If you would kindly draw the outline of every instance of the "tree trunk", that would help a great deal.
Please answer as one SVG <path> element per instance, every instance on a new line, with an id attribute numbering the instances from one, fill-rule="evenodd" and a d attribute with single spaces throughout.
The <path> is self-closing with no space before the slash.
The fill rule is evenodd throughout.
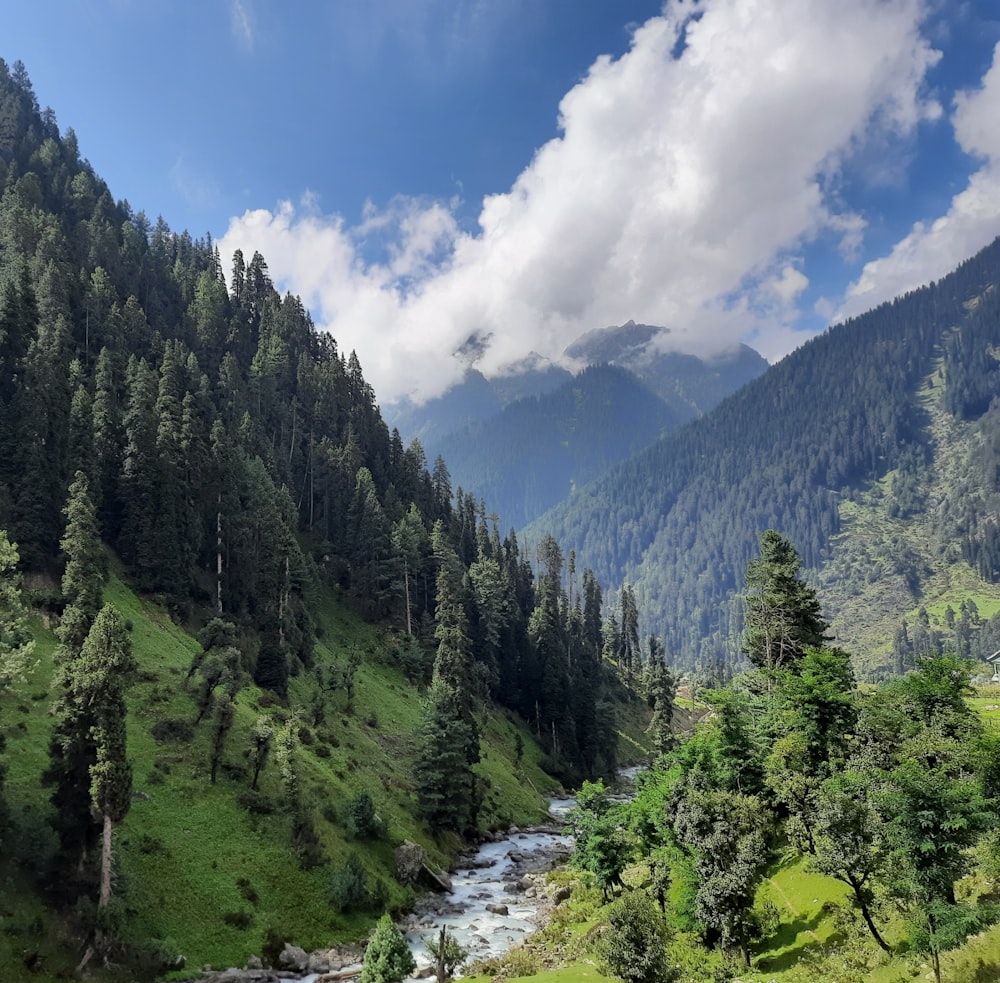
<path id="1" fill-rule="evenodd" d="M 109 814 L 105 813 L 103 817 L 103 842 L 102 847 L 100 891 L 98 909 L 104 909 L 110 900 L 111 890 L 112 842 L 112 833 L 113 825 Z"/>
<path id="2" fill-rule="evenodd" d="M 220 506 L 217 511 L 217 597 L 216 601 L 218 614 L 221 616 L 223 612 L 222 593 L 223 558 L 222 515 Z M 221 506 L 221 491 L 218 497 L 218 505 Z"/>
<path id="3" fill-rule="evenodd" d="M 881 935 L 876 926 L 872 917 L 865 894 L 863 884 L 856 882 L 852 877 L 849 881 L 855 896 L 856 901 L 870 932 L 877 943 L 886 953 L 891 953 L 891 948 Z"/>
<path id="4" fill-rule="evenodd" d="M 407 631 L 408 637 L 412 637 L 411 616 L 410 590 L 408 564 L 404 559 L 404 577 L 405 589 L 406 609 Z"/>

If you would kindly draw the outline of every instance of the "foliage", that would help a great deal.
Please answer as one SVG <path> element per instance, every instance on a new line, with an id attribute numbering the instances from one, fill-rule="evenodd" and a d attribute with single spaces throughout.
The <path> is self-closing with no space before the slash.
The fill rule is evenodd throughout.
<path id="1" fill-rule="evenodd" d="M 455 937 L 448 930 L 443 924 L 437 937 L 424 938 L 424 942 L 434 959 L 435 963 L 435 975 L 439 983 L 447 983 L 468 957 L 469 953 L 460 945 Z"/>
<path id="2" fill-rule="evenodd" d="M 639 890 L 628 891 L 606 910 L 606 923 L 598 943 L 598 954 L 605 971 L 627 983 L 667 983 L 680 977 L 670 964 L 667 951 L 670 935 L 665 922 L 648 895 Z"/>
<path id="3" fill-rule="evenodd" d="M 367 946 L 360 977 L 361 983 L 398 983 L 415 970 L 416 965 L 405 939 L 388 914 L 384 914 L 377 923 L 372 937 Z"/>
<path id="4" fill-rule="evenodd" d="M 357 853 L 350 852 L 343 863 L 333 871 L 330 880 L 330 899 L 335 909 L 341 912 L 352 912 L 367 908 L 371 903 L 371 894 L 368 884 L 368 876 Z"/>
<path id="5" fill-rule="evenodd" d="M 346 828 L 351 836 L 358 839 L 376 838 L 384 834 L 384 825 L 378 816 L 373 799 L 369 793 L 363 790 L 353 797 L 347 804 Z"/>

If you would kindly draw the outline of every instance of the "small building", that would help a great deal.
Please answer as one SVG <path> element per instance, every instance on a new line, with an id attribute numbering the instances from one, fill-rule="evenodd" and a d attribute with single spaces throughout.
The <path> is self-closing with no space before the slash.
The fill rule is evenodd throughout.
<path id="1" fill-rule="evenodd" d="M 998 650 L 991 655 L 986 657 L 985 660 L 993 669 L 993 674 L 990 680 L 991 683 L 1000 683 L 1000 650 Z"/>

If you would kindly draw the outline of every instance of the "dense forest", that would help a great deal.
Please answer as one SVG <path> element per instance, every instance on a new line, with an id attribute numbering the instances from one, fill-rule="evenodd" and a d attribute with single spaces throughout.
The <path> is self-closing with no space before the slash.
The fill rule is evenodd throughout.
<path id="1" fill-rule="evenodd" d="M 610 476 L 580 490 L 526 530 L 533 537 L 545 529 L 567 545 L 607 583 L 632 582 L 652 632 L 665 637 L 672 662 L 685 667 L 737 664 L 742 612 L 737 592 L 762 529 L 778 528 L 799 546 L 806 567 L 817 571 L 832 557 L 843 504 L 890 474 L 891 484 L 880 492 L 893 516 L 913 516 L 935 506 L 933 536 L 937 556 L 967 559 L 987 581 L 997 580 L 996 469 L 996 412 L 990 408 L 1000 382 L 996 357 L 1000 242 L 996 242 L 943 279 L 832 328 L 800 348 L 726 400 L 711 414 L 668 436 L 620 466 Z M 929 398 L 946 419 L 970 427 L 976 452 L 939 501 L 927 502 L 926 472 L 937 439 L 930 432 Z M 897 556 L 913 608 L 920 604 L 921 568 L 901 549 Z"/>
<path id="2" fill-rule="evenodd" d="M 231 732 L 252 685 L 263 714 L 247 750 L 253 792 L 269 758 L 277 763 L 292 807 L 292 839 L 308 867 L 321 854 L 317 825 L 344 825 L 333 806 L 304 798 L 295 776 L 293 744 L 352 702 L 363 659 L 354 643 L 339 663 L 317 662 L 318 610 L 333 596 L 390 632 L 389 658 L 423 708 L 410 753 L 411 790 L 425 830 L 473 835 L 498 818 L 485 809 L 490 783 L 478 770 L 490 705 L 523 719 L 544 750 L 543 768 L 568 782 L 615 772 L 620 708 L 631 700 L 640 661 L 634 604 L 608 618 L 598 580 L 546 536 L 528 553 L 469 492 L 454 488 L 442 458 L 429 465 L 418 440 L 407 445 L 386 426 L 357 358 L 315 327 L 298 297 L 276 291 L 263 256 L 237 253 L 226 268 L 213 241 L 175 232 L 114 196 L 80 153 L 74 132 L 61 133 L 52 110 L 40 110 L 24 65 L 0 65 L 0 517 L 4 610 L 0 695 L 21 693 L 31 666 L 27 611 L 56 628 L 53 686 L 35 696 L 53 704 L 43 779 L 51 805 L 42 811 L 59 843 L 31 860 L 52 905 L 72 908 L 83 895 L 105 910 L 111 894 L 111 832 L 130 810 L 134 782 L 125 736 L 129 684 L 155 682 L 149 706 L 168 701 L 154 666 L 136 661 L 129 620 L 103 597 L 110 581 L 124 579 L 199 641 L 179 688 L 194 720 L 158 720 L 157 741 L 189 741 L 207 733 L 209 784 L 224 776 Z M 29 831 L 0 813 L 10 843 Z M 103 927 L 98 918 L 88 952 L 101 949 Z M 324 757 L 339 740 L 329 734 Z"/>

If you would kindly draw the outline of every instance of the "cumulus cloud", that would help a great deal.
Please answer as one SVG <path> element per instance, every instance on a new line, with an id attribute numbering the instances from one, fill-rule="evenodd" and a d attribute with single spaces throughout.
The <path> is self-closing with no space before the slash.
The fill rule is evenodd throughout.
<path id="1" fill-rule="evenodd" d="M 301 294 L 319 324 L 332 330 L 343 350 L 357 349 L 367 376 L 384 402 L 406 395 L 419 399 L 438 394 L 459 376 L 464 364 L 452 355 L 472 340 L 483 350 L 478 365 L 486 374 L 501 372 L 532 350 L 554 360 L 583 331 L 629 320 L 668 326 L 679 347 L 704 355 L 750 338 L 768 358 L 782 355 L 794 344 L 792 326 L 806 281 L 796 262 L 804 244 L 827 235 L 847 253 L 859 248 L 865 220 L 838 205 L 834 190 L 843 167 L 870 141 L 909 132 L 941 109 L 922 95 L 924 75 L 939 57 L 920 33 L 922 0 L 705 0 L 676 0 L 634 31 L 630 50 L 620 58 L 600 57 L 559 105 L 559 135 L 540 148 L 509 191 L 484 198 L 475 232 L 461 230 L 448 203 L 394 202 L 384 211 L 371 210 L 356 227 L 318 211 L 314 202 L 253 211 L 233 219 L 220 244 L 224 252 L 261 250 L 279 284 Z M 372 260 L 372 240 L 385 248 Z"/>
<path id="2" fill-rule="evenodd" d="M 909 234 L 897 243 L 888 255 L 867 263 L 858 279 L 848 288 L 846 301 L 836 313 L 836 319 L 860 313 L 882 302 L 948 273 L 959 259 L 970 256 L 993 240 L 1000 231 L 1000 128 L 996 125 L 1000 115 L 1000 47 L 999 43 L 994 49 L 993 60 L 978 89 L 956 94 L 951 120 L 958 143 L 966 153 L 981 160 L 982 164 L 971 176 L 965 188 L 953 197 L 947 213 L 931 221 L 915 223 Z"/>

